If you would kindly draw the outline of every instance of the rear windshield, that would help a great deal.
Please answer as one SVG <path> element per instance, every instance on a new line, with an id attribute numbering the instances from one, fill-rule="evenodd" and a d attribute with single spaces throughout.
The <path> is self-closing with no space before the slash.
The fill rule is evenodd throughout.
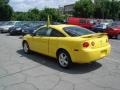
<path id="1" fill-rule="evenodd" d="M 79 36 L 91 34 L 93 34 L 95 33 L 87 29 L 79 27 L 75 26 L 77 27 L 73 26 L 70 26 L 72 27 L 65 27 L 64 30 L 67 34 L 74 37 Z"/>

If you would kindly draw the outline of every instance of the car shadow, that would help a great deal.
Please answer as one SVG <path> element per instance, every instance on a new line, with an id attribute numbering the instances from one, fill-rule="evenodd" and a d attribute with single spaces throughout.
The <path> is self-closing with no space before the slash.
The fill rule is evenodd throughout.
<path id="1" fill-rule="evenodd" d="M 73 64 L 73 66 L 72 67 L 68 69 L 64 69 L 60 67 L 59 66 L 57 63 L 56 59 L 43 55 L 33 52 L 30 54 L 25 54 L 22 49 L 20 50 L 19 50 L 16 52 L 22 56 L 20 57 L 25 57 L 29 59 L 27 60 L 31 60 L 38 63 L 50 68 L 57 70 L 61 72 L 72 74 L 81 74 L 88 73 L 95 70 L 99 69 L 102 65 L 100 63 L 96 62 L 88 64 Z"/>

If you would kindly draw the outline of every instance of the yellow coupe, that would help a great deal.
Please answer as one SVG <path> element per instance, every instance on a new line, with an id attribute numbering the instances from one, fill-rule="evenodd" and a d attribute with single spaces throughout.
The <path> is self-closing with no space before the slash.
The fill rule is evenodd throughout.
<path id="1" fill-rule="evenodd" d="M 64 68 L 66 68 L 72 65 L 72 63 L 87 63 L 94 62 L 110 54 L 111 46 L 109 43 L 107 35 L 104 33 L 95 33 L 91 31 L 84 28 L 73 25 L 68 25 L 62 24 L 64 25 L 54 25 L 44 26 L 35 31 L 34 34 L 24 36 L 22 44 L 23 45 L 23 49 L 25 53 L 29 53 L 30 51 L 34 51 L 42 54 L 50 56 L 57 59 L 60 66 Z"/>

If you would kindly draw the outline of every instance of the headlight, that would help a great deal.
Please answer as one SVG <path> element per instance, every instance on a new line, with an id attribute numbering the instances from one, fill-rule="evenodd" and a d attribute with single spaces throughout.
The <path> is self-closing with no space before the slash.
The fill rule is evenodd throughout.
<path id="1" fill-rule="evenodd" d="M 21 31 L 24 32 L 24 30 Z"/>

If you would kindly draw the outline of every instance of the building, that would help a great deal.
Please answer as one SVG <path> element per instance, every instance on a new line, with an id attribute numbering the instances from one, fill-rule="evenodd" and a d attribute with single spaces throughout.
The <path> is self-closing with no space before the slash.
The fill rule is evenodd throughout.
<path id="1" fill-rule="evenodd" d="M 65 5 L 64 8 L 64 14 L 68 14 L 72 15 L 72 14 L 74 11 L 74 4 L 69 4 L 71 5 Z"/>
<path id="2" fill-rule="evenodd" d="M 62 14 L 64 14 L 64 7 L 59 7 L 59 12 Z"/>

